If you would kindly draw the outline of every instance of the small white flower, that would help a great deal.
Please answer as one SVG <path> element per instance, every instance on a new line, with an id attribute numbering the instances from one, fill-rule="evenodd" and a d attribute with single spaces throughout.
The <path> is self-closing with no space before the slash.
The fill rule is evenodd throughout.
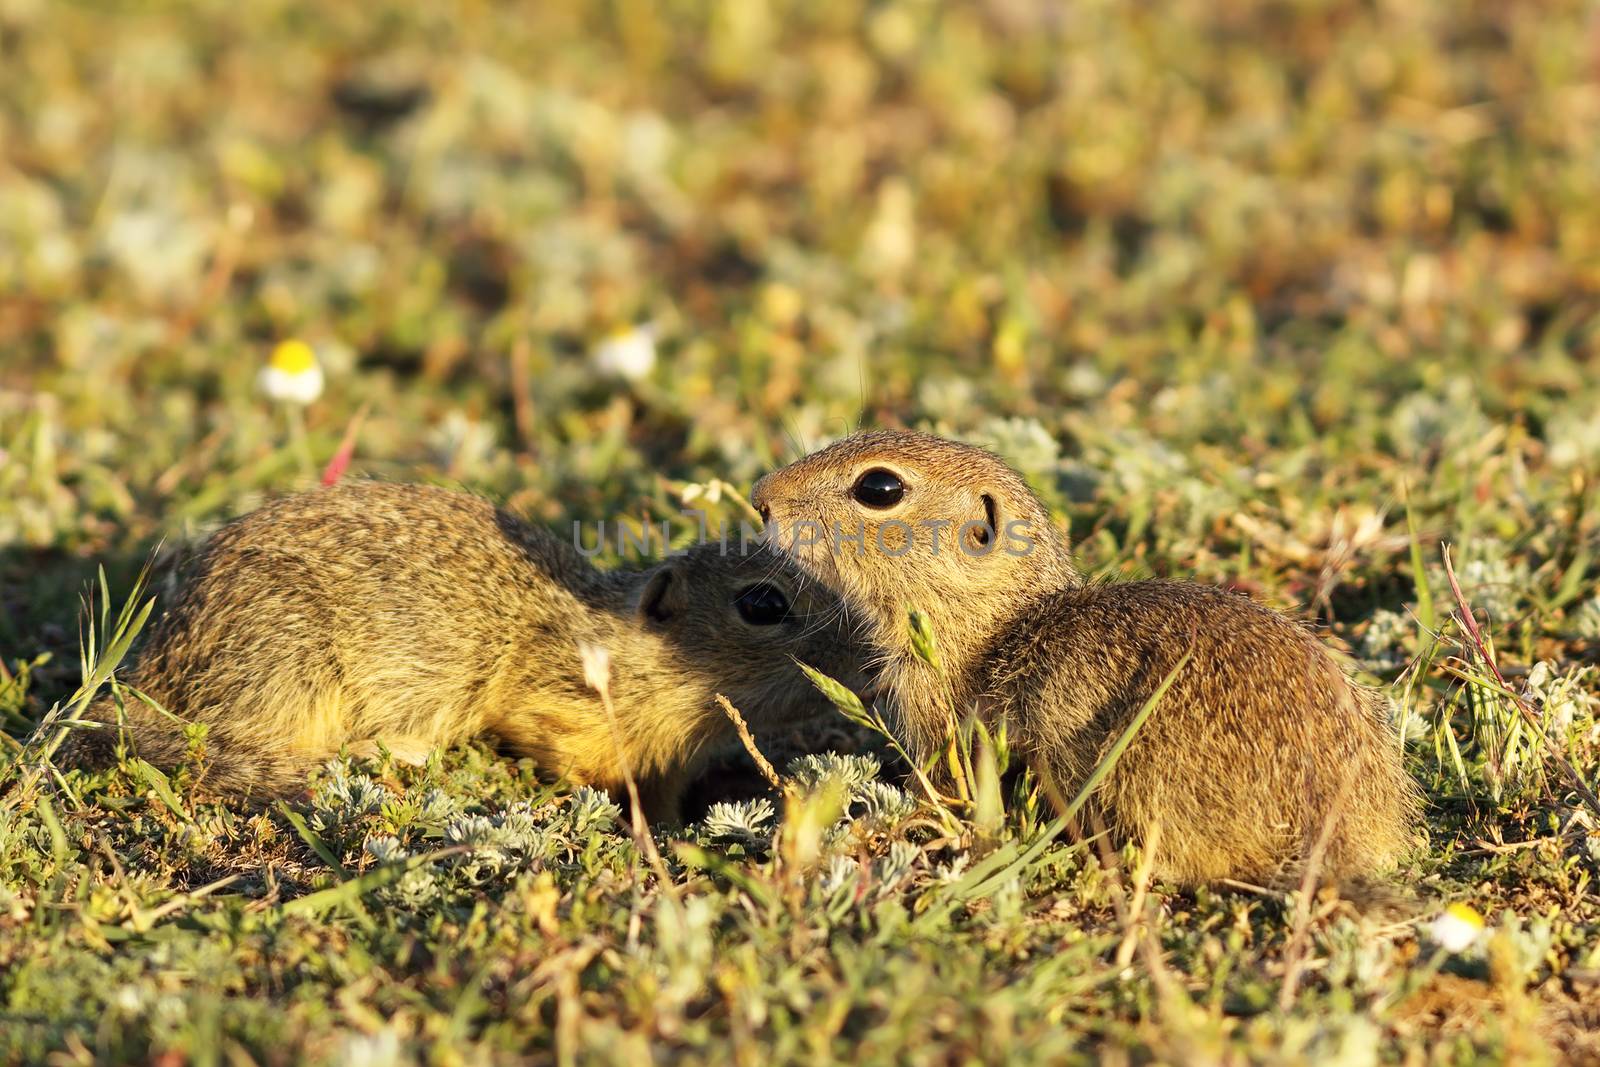
<path id="1" fill-rule="evenodd" d="M 653 326 L 648 325 L 625 327 L 609 334 L 596 345 L 590 355 L 595 368 L 604 374 L 637 382 L 648 377 L 656 365 L 657 356 Z"/>
<path id="2" fill-rule="evenodd" d="M 1479 912 L 1468 904 L 1457 902 L 1448 906 L 1428 927 L 1429 937 L 1442 948 L 1451 953 L 1461 953 L 1474 945 L 1483 934 L 1486 922 Z"/>
<path id="3" fill-rule="evenodd" d="M 267 366 L 262 369 L 258 381 L 259 387 L 271 400 L 308 406 L 319 397 L 324 387 L 324 375 L 312 348 L 303 341 L 290 339 L 275 346 Z"/>

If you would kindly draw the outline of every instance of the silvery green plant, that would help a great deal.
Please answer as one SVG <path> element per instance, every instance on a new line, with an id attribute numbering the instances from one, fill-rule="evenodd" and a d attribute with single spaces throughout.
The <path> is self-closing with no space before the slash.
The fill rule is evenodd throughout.
<path id="1" fill-rule="evenodd" d="M 356 1034 L 346 1037 L 338 1048 L 335 1061 L 349 1067 L 403 1067 L 416 1061 L 407 1050 L 401 1037 L 394 1029 L 384 1028 L 373 1034 Z"/>
<path id="2" fill-rule="evenodd" d="M 804 792 L 813 792 L 830 782 L 837 782 L 846 788 L 853 799 L 857 789 L 878 776 L 882 766 L 875 757 L 868 755 L 844 755 L 829 753 L 803 755 L 791 761 L 786 770 L 787 777 Z"/>
<path id="3" fill-rule="evenodd" d="M 613 802 L 607 793 L 589 786 L 580 786 L 571 794 L 561 814 L 566 832 L 578 838 L 592 834 L 611 830 L 616 827 L 621 816 L 621 808 Z"/>
<path id="4" fill-rule="evenodd" d="M 971 855 L 967 852 L 962 852 L 955 856 L 947 863 L 941 864 L 933 870 L 933 877 L 936 882 L 943 884 L 957 883 L 965 874 L 971 862 Z"/>
<path id="5" fill-rule="evenodd" d="M 1359 996 L 1380 995 L 1392 980 L 1393 958 L 1390 943 L 1373 937 L 1361 924 L 1347 917 L 1339 917 L 1317 935 L 1317 941 L 1327 958 L 1325 980 L 1331 988 L 1347 988 Z"/>
<path id="6" fill-rule="evenodd" d="M 439 900 L 445 891 L 433 867 L 422 866 L 408 871 L 397 881 L 376 891 L 377 899 L 407 914 L 420 912 Z M 413 855 L 395 836 L 381 835 L 368 838 L 363 847 L 364 853 L 379 865 L 402 863 Z"/>
<path id="7" fill-rule="evenodd" d="M 1491 949 L 1502 962 L 1511 965 L 1514 979 L 1531 982 L 1549 963 L 1555 935 L 1550 919 L 1543 915 L 1533 915 L 1524 926 L 1523 918 L 1508 908 L 1502 912 L 1498 926 L 1493 936 Z"/>
<path id="8" fill-rule="evenodd" d="M 826 894 L 833 894 L 840 890 L 852 890 L 859 881 L 861 866 L 857 860 L 847 855 L 837 854 L 830 857 L 826 867 L 817 883 L 820 889 Z"/>
<path id="9" fill-rule="evenodd" d="M 1585 601 L 1572 611 L 1570 618 L 1571 632 L 1578 637 L 1590 640 L 1600 640 L 1600 594 Z"/>
<path id="10" fill-rule="evenodd" d="M 902 839 L 892 842 L 887 852 L 873 860 L 871 868 L 876 895 L 880 897 L 894 895 L 914 873 L 922 856 L 922 850 L 916 845 Z"/>
<path id="11" fill-rule="evenodd" d="M 771 801 L 763 796 L 752 800 L 733 802 L 720 802 L 712 805 L 701 823 L 701 829 L 706 839 L 717 844 L 743 846 L 748 849 L 759 848 L 764 849 L 770 846 L 775 822 L 775 809 Z"/>
<path id="12" fill-rule="evenodd" d="M 494 840 L 497 847 L 505 851 L 519 870 L 526 869 L 547 858 L 552 852 L 552 831 L 540 825 L 533 812 L 523 803 L 509 808 L 499 816 L 491 818 L 494 829 Z"/>
<path id="13" fill-rule="evenodd" d="M 913 797 L 898 787 L 878 780 L 872 780 L 861 784 L 853 790 L 847 816 L 853 823 L 884 831 L 892 830 L 916 811 L 917 803 Z"/>
<path id="14" fill-rule="evenodd" d="M 844 789 L 847 802 L 843 818 L 826 832 L 824 842 L 834 848 L 850 839 L 857 830 L 890 832 L 917 810 L 917 800 L 899 787 L 877 780 L 882 766 L 874 756 L 861 754 L 844 755 L 829 753 L 801 755 L 789 763 L 787 770 L 788 778 L 804 793 L 813 793 L 829 785 L 836 784 Z"/>
<path id="15" fill-rule="evenodd" d="M 1406 395 L 1395 404 L 1388 419 L 1387 433 L 1399 452 L 1409 457 L 1461 448 L 1483 437 L 1491 425 L 1470 382 L 1456 378 L 1438 390 L 1420 390 Z"/>
<path id="16" fill-rule="evenodd" d="M 899 787 L 877 780 L 882 764 L 872 755 L 843 755 L 831 753 L 803 755 L 791 761 L 787 769 L 788 777 L 804 792 L 814 792 L 830 782 L 844 786 L 848 799 L 846 818 L 851 822 L 869 824 L 879 829 L 892 829 L 915 812 L 917 805 L 916 799 Z"/>
<path id="17" fill-rule="evenodd" d="M 464 854 L 453 858 L 453 870 L 472 885 L 480 885 L 498 878 L 505 872 L 510 864 L 510 857 L 500 846 L 499 836 L 494 825 L 487 817 L 480 815 L 467 815 L 450 824 L 445 830 L 445 842 L 450 845 L 464 846 L 470 850 Z"/>
<path id="18" fill-rule="evenodd" d="M 311 828 L 334 844 L 340 845 L 353 838 L 369 817 L 380 811 L 389 794 L 383 786 L 365 775 L 349 773 L 343 761 L 332 761 L 328 766 L 330 773 L 318 785 L 312 799 L 312 810 L 307 820 Z"/>
<path id="19" fill-rule="evenodd" d="M 1463 592 L 1474 609 L 1488 616 L 1492 627 L 1497 629 L 1511 622 L 1523 604 L 1531 579 L 1526 562 L 1521 560 L 1511 561 L 1509 548 L 1494 542 L 1484 542 L 1473 546 L 1481 554 L 1458 565 L 1455 572 Z M 1448 591 L 1450 587 L 1445 571 L 1441 568 L 1429 568 L 1429 583 L 1431 588 Z"/>
<path id="20" fill-rule="evenodd" d="M 536 805 L 520 800 L 497 814 L 476 812 L 459 814 L 437 831 L 424 835 L 437 838 L 446 849 L 460 849 L 434 863 L 407 871 L 397 882 L 377 889 L 378 897 L 390 904 L 414 909 L 437 903 L 438 899 L 495 886 L 508 886 L 524 873 L 540 870 L 561 852 L 576 852 L 577 844 L 568 834 L 570 823 L 550 816 L 553 812 L 570 816 L 572 805 Z M 378 865 L 401 863 L 412 858 L 419 849 L 392 835 L 376 835 L 365 840 L 363 852 Z M 591 826 L 604 811 L 586 799 L 581 819 Z M 449 807 L 435 798 L 430 806 L 436 815 Z"/>
<path id="21" fill-rule="evenodd" d="M 1574 724 L 1593 720 L 1596 709 L 1600 707 L 1600 700 L 1584 687 L 1596 673 L 1595 667 L 1586 666 L 1563 672 L 1558 671 L 1551 661 L 1540 660 L 1530 671 L 1525 681 L 1523 695 L 1540 709 L 1545 729 L 1558 746 L 1563 745 Z"/>
<path id="22" fill-rule="evenodd" d="M 379 898 L 409 913 L 420 913 L 437 904 L 447 896 L 447 889 L 434 868 L 423 866 L 407 872 L 397 882 L 379 891 Z"/>
<path id="23" fill-rule="evenodd" d="M 408 858 L 410 854 L 397 837 L 386 835 L 368 837 L 363 847 L 364 853 L 379 864 L 396 863 Z"/>
<path id="24" fill-rule="evenodd" d="M 1414 624 L 1404 613 L 1386 609 L 1379 609 L 1373 613 L 1366 629 L 1359 640 L 1358 651 L 1363 661 L 1370 666 L 1382 668 L 1397 666 L 1405 657 L 1405 644 L 1415 630 Z"/>
<path id="25" fill-rule="evenodd" d="M 464 846 L 469 850 L 453 859 L 451 865 L 469 884 L 478 885 L 509 879 L 523 871 L 540 865 L 551 851 L 551 832 L 537 823 L 530 810 L 515 808 L 496 816 L 466 815 L 445 827 L 446 844 Z"/>
<path id="26" fill-rule="evenodd" d="M 968 436 L 970 442 L 995 453 L 1005 459 L 1028 478 L 1038 484 L 1052 484 L 1060 457 L 1060 444 L 1037 419 L 1024 417 L 995 417 L 986 420 L 975 433 Z"/>
<path id="27" fill-rule="evenodd" d="M 859 912 L 863 881 L 867 873 L 860 862 L 848 854 L 837 852 L 829 856 L 825 864 L 821 866 L 808 888 L 809 906 L 824 915 L 829 923 L 848 921 L 850 916 Z"/>
<path id="28" fill-rule="evenodd" d="M 672 1010 L 679 1010 L 702 993 L 708 976 L 712 973 L 715 948 L 714 937 L 717 915 L 710 900 L 702 896 L 689 897 L 676 906 L 664 895 L 657 898 L 655 910 L 656 943 L 650 959 L 656 973 L 658 993 L 657 1007 L 670 1006 Z"/>
<path id="29" fill-rule="evenodd" d="M 1600 454 L 1600 421 L 1593 418 L 1592 413 L 1579 410 L 1564 410 L 1555 415 L 1545 427 L 1545 436 L 1548 446 L 1548 454 L 1552 463 L 1559 466 L 1575 466 L 1593 462 Z"/>
<path id="30" fill-rule="evenodd" d="M 437 834 L 442 834 L 446 825 L 457 818 L 462 814 L 462 806 L 456 798 L 438 788 L 430 788 L 420 798 L 417 824 L 424 829 L 432 831 Z"/>

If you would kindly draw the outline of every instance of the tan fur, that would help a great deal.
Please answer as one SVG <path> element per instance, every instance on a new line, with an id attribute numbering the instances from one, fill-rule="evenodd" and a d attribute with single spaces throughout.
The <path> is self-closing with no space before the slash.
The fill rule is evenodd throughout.
<path id="1" fill-rule="evenodd" d="M 712 743 L 733 736 L 712 695 L 723 692 L 760 728 L 821 710 L 820 700 L 793 664 L 793 657 L 839 671 L 847 682 L 860 682 L 858 657 L 844 634 L 837 600 L 764 550 L 741 559 L 737 545 L 706 544 L 640 572 L 601 572 L 564 540 L 521 522 L 471 495 L 430 487 L 355 482 L 283 498 L 222 528 L 201 550 L 175 600 L 158 621 L 128 681 L 174 713 L 207 724 L 205 781 L 222 792 L 278 795 L 304 787 L 309 771 L 345 747 L 370 754 L 379 743 L 411 757 L 486 732 L 554 776 L 609 789 L 619 798 L 623 758 L 638 780 L 648 816 L 674 820 L 680 794 Z M 183 760 L 186 750 L 178 726 L 135 700 L 125 710 L 139 754 L 167 768 Z M 583 677 L 579 641 L 610 650 L 613 701 L 624 742 L 619 752 L 601 702 Z M 790 617 L 774 625 L 752 626 L 735 610 L 736 597 L 761 581 L 782 589 L 791 605 Z M 106 757 L 110 730 L 78 742 L 80 755 Z M 114 707 L 102 699 L 89 717 L 113 723 Z"/>
<path id="2" fill-rule="evenodd" d="M 988 452 L 925 434 L 888 430 L 855 435 L 761 479 L 753 496 L 789 556 L 842 594 L 865 618 L 906 733 L 917 751 L 927 756 L 944 740 L 949 707 L 1006 716 L 1018 749 L 1070 797 L 1185 651 L 1194 654 L 1094 798 L 1102 816 L 1122 840 L 1140 841 L 1155 819 L 1163 823 L 1156 871 L 1174 882 L 1283 879 L 1303 863 L 1326 823 L 1332 831 L 1322 870 L 1331 879 L 1357 879 L 1389 868 L 1410 843 L 1416 790 L 1402 768 L 1397 738 L 1375 693 L 1352 684 L 1331 654 L 1302 626 L 1239 595 L 1192 583 L 1156 581 L 1086 586 L 1043 506 L 1020 476 Z M 851 490 L 864 470 L 888 468 L 905 482 L 905 496 L 895 507 L 879 511 L 856 502 Z M 912 607 L 927 613 L 946 664 L 944 680 L 912 652 L 906 612 Z M 962 523 L 983 521 L 992 509 L 1000 534 L 986 554 L 976 531 L 963 550 L 954 538 Z M 803 520 L 864 537 L 864 548 L 829 535 L 810 546 Z M 950 520 L 937 554 L 924 520 Z M 1027 538 L 1003 539 L 1011 522 Z"/>

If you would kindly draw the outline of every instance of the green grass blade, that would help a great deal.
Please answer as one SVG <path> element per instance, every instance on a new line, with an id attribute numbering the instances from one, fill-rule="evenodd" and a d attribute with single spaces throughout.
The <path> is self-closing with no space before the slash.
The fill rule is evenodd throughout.
<path id="1" fill-rule="evenodd" d="M 1175 681 L 1179 674 L 1191 659 L 1193 654 L 1192 650 L 1185 653 L 1152 693 L 1100 761 L 1063 813 L 1062 820 L 1070 820 L 1078 814 L 1094 792 L 1114 768 L 1129 745 Z"/>
<path id="2" fill-rule="evenodd" d="M 1164 678 L 1109 749 L 1063 813 L 1045 827 L 1031 844 L 1019 854 L 1013 846 L 1003 847 L 978 864 L 959 882 L 952 887 L 949 896 L 954 903 L 981 897 L 1009 880 L 1026 874 L 1057 836 L 1080 811 L 1116 764 L 1193 655 L 1188 651 Z"/>
<path id="3" fill-rule="evenodd" d="M 172 789 L 168 777 L 162 771 L 143 759 L 135 757 L 131 762 L 133 768 L 141 780 L 145 782 L 168 809 L 183 822 L 191 821 L 189 815 L 182 806 L 177 796 Z"/>
<path id="4" fill-rule="evenodd" d="M 337 872 L 341 879 L 347 879 L 349 875 L 338 856 L 306 822 L 300 814 L 281 801 L 277 806 L 279 811 L 296 831 L 301 838 L 324 863 Z"/>
<path id="5" fill-rule="evenodd" d="M 1419 534 L 1408 496 L 1406 508 L 1410 560 L 1417 601 L 1418 620 L 1430 635 L 1438 632 L 1437 619 L 1433 597 L 1427 576 Z"/>

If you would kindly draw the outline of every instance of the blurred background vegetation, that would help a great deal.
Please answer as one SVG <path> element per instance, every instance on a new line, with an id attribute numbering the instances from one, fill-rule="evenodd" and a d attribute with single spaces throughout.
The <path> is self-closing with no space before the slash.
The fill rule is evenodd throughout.
<path id="1" fill-rule="evenodd" d="M 0 2 L 0 714 L 15 737 L 76 682 L 78 597 L 100 561 L 121 590 L 161 538 L 175 545 L 273 494 L 310 482 L 358 416 L 353 473 L 467 485 L 544 522 L 675 515 L 685 482 L 735 486 L 858 425 L 919 425 L 995 447 L 1022 469 L 1071 526 L 1087 568 L 1105 575 L 1179 574 L 1228 583 L 1313 619 L 1384 681 L 1433 647 L 1449 610 L 1436 545 L 1451 540 L 1464 585 L 1516 679 L 1548 659 L 1578 753 L 1594 754 L 1593 676 L 1572 674 L 1600 649 L 1600 496 L 1600 12 L 1579 0 L 1178 0 L 1166 3 L 884 0 L 592 0 L 582 3 Z M 1566 908 L 1556 944 L 1593 942 L 1592 843 L 1494 851 L 1570 824 L 1572 799 L 1540 773 L 1516 780 L 1506 718 L 1450 676 L 1420 670 L 1401 699 L 1419 717 L 1417 771 L 1434 795 L 1432 875 L 1531 911 Z M 257 376 L 277 343 L 293 337 L 312 345 L 327 381 L 302 414 L 263 396 Z"/>
<path id="2" fill-rule="evenodd" d="M 330 380 L 309 421 L 325 455 L 360 404 L 371 404 L 356 461 L 386 474 L 425 470 L 523 499 L 547 517 L 596 514 L 652 492 L 656 475 L 745 480 L 857 422 L 925 422 L 1003 445 L 1063 501 L 1184 514 L 1188 543 L 1154 546 L 1164 566 L 1200 547 L 1210 524 L 1238 504 L 1282 509 L 1284 490 L 1383 504 L 1407 479 L 1430 506 L 1441 465 L 1489 466 L 1473 484 L 1506 496 L 1499 465 L 1518 455 L 1533 477 L 1563 477 L 1600 454 L 1593 369 L 1600 341 L 1600 24 L 1578 3 L 1073 3 L 781 2 L 392 5 L 5 2 L 0 8 L 0 292 L 6 545 L 86 552 L 283 487 L 281 419 L 254 384 L 271 345 L 292 335 L 315 345 Z M 598 377 L 587 356 L 610 331 L 650 323 L 661 359 L 637 382 Z"/>

